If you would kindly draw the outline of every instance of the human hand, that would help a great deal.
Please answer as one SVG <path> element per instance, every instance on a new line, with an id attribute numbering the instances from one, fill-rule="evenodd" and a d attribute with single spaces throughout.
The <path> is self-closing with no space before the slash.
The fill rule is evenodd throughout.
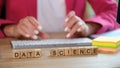
<path id="1" fill-rule="evenodd" d="M 90 34 L 90 30 L 89 27 L 80 17 L 76 16 L 74 11 L 71 11 L 68 15 L 67 17 L 64 25 L 65 29 L 64 31 L 68 33 L 66 36 L 68 38 L 75 37 L 76 35 L 79 36 L 88 36 Z"/>
<path id="2" fill-rule="evenodd" d="M 4 32 L 7 36 L 20 37 L 22 36 L 26 38 L 37 39 L 38 39 L 38 35 L 39 36 L 42 38 L 48 38 L 48 35 L 41 31 L 42 28 L 38 22 L 35 18 L 31 16 L 28 16 L 20 20 L 18 24 L 16 25 L 9 25 L 4 28 Z"/>

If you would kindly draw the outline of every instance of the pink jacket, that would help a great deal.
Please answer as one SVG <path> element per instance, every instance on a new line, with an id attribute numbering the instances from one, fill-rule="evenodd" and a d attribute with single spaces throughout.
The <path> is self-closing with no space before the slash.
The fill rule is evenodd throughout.
<path id="1" fill-rule="evenodd" d="M 22 18 L 26 17 L 27 16 L 34 16 L 36 19 L 37 15 L 37 0 L 0 0 L 0 33 L 0 37 L 5 37 L 5 36 L 2 30 L 1 29 L 2 27 L 1 26 L 7 24 L 13 24 L 11 23 L 15 24 L 19 22 L 18 21 Z M 117 5 L 115 2 L 115 0 L 88 0 L 89 3 L 90 3 L 94 10 L 96 14 L 97 15 L 93 17 L 85 20 L 86 22 L 95 23 L 99 23 L 101 26 L 102 24 L 102 26 L 98 32 L 96 33 L 101 33 L 111 30 L 115 29 L 119 27 L 120 27 L 120 26 L 116 21 Z M 78 16 L 82 18 L 83 20 L 86 4 L 86 2 L 87 0 L 66 0 L 66 14 L 72 10 L 74 10 Z"/>

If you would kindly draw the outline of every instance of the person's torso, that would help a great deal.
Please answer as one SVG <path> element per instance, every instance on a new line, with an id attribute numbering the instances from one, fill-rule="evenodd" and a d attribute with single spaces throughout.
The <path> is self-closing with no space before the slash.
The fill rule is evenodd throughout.
<path id="1" fill-rule="evenodd" d="M 64 31 L 64 27 L 65 19 L 66 12 L 65 8 L 66 10 L 65 5 L 65 0 L 37 0 L 37 18 L 39 22 L 43 29 L 42 30 L 46 32 L 63 32 Z"/>
<path id="2" fill-rule="evenodd" d="M 22 18 L 26 17 L 27 16 L 32 16 L 36 18 L 36 20 L 38 16 L 36 15 L 38 15 L 37 12 L 37 0 L 6 0 L 6 6 L 5 4 L 6 8 L 6 19 L 9 20 L 14 21 L 12 22 L 18 23 L 18 21 Z M 68 15 L 66 14 L 72 10 L 74 10 L 76 13 L 76 15 L 82 18 L 84 17 L 85 8 L 86 0 L 65 0 L 65 7 L 63 8 L 59 8 L 61 9 L 60 10 L 65 8 L 66 9 L 61 12 L 62 14 L 63 12 L 63 16 Z M 55 11 L 56 12 L 57 12 L 58 16 L 58 18 L 60 14 L 58 14 L 59 10 L 57 7 Z M 54 14 L 52 13 L 56 14 L 57 13 L 52 12 L 51 14 Z M 62 17 L 61 19 L 63 20 Z M 63 23 L 65 22 L 60 22 Z"/>

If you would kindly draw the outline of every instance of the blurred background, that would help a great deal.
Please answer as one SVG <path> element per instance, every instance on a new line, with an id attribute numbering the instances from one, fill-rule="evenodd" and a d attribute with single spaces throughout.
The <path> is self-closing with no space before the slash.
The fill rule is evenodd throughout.
<path id="1" fill-rule="evenodd" d="M 91 17 L 95 15 L 93 10 L 88 2 L 87 3 L 85 14 L 85 18 Z M 116 0 L 117 4 L 119 0 Z"/>

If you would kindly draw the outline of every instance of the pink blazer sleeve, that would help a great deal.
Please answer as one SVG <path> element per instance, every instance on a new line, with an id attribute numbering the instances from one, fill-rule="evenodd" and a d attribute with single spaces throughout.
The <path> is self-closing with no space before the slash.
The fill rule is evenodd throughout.
<path id="1" fill-rule="evenodd" d="M 88 0 L 95 12 L 96 16 L 93 17 L 86 20 L 86 22 L 90 23 L 91 22 L 100 24 L 102 26 L 98 32 L 96 33 L 101 33 L 111 30 L 113 30 L 120 27 L 120 25 L 116 22 L 117 10 L 117 5 L 115 1 L 116 0 Z"/>
<path id="2" fill-rule="evenodd" d="M 0 0 L 0 38 L 5 37 L 4 33 L 3 33 L 1 25 L 10 24 L 12 24 L 14 22 L 1 18 L 2 14 L 2 10 L 4 2 L 4 0 Z"/>

